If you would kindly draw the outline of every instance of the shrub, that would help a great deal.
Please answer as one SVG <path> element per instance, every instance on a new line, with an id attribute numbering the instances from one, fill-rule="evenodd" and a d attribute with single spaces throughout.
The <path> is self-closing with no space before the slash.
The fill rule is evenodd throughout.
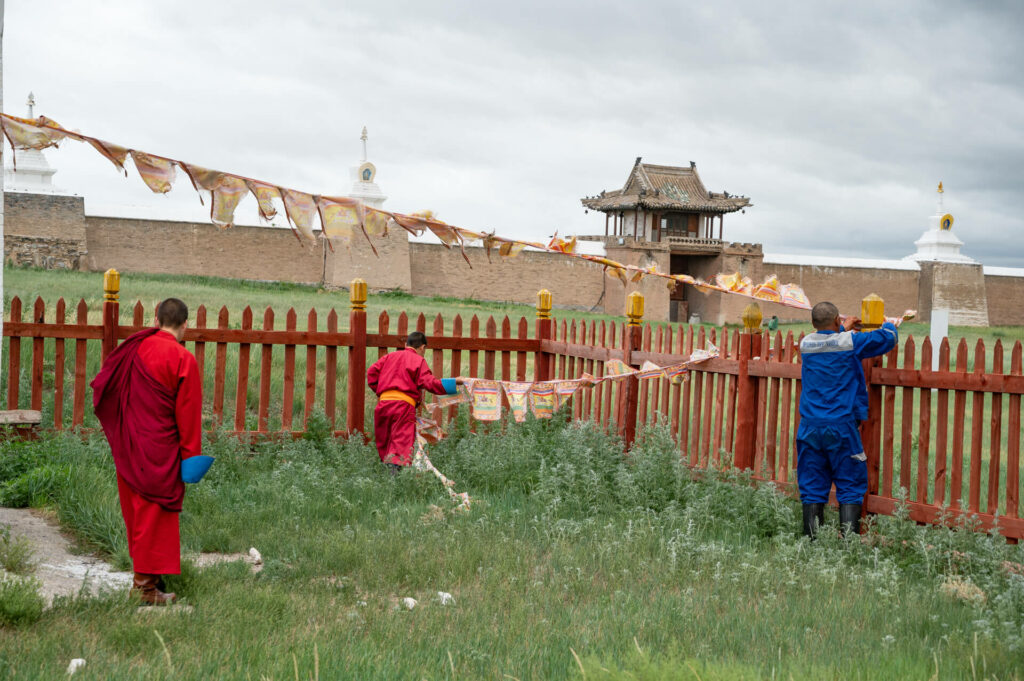
<path id="1" fill-rule="evenodd" d="M 39 584 L 35 578 L 21 578 L 5 575 L 0 575 L 0 626 L 20 626 L 33 624 L 41 617 L 45 604 L 44 600 L 38 592 Z"/>

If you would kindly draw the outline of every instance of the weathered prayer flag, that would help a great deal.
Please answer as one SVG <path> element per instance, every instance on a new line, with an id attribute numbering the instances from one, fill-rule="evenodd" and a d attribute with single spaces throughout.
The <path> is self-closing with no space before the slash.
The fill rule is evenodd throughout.
<path id="1" fill-rule="evenodd" d="M 175 164 L 171 161 L 139 151 L 131 150 L 130 152 L 137 171 L 150 189 L 156 193 L 167 193 L 171 188 L 176 175 Z"/>
<path id="2" fill-rule="evenodd" d="M 313 195 L 282 188 L 281 193 L 287 217 L 299 233 L 309 240 L 316 240 L 312 228 L 314 215 L 318 210 Z"/>
<path id="3" fill-rule="evenodd" d="M 508 400 L 510 409 L 516 422 L 521 422 L 525 421 L 527 411 L 529 406 L 528 403 L 529 394 L 532 384 L 531 382 L 507 382 L 503 381 L 501 384 Z"/>
<path id="4" fill-rule="evenodd" d="M 640 369 L 636 374 L 637 379 L 643 380 L 648 379 L 659 378 L 664 375 L 663 369 L 649 359 L 643 363 Z"/>
<path id="5" fill-rule="evenodd" d="M 317 202 L 323 226 L 323 232 L 326 237 L 343 241 L 348 243 L 354 235 L 357 229 L 361 230 L 365 210 L 362 203 L 355 199 L 327 197 L 318 197 Z"/>
<path id="6" fill-rule="evenodd" d="M 580 382 L 577 380 L 555 381 L 555 391 L 557 408 L 564 406 L 580 387 Z"/>
<path id="7" fill-rule="evenodd" d="M 472 399 L 472 416 L 479 421 L 496 421 L 501 419 L 501 384 L 497 381 L 491 380 L 475 379 L 469 389 Z"/>
<path id="8" fill-rule="evenodd" d="M 277 214 L 277 210 L 273 203 L 273 199 L 283 200 L 280 192 L 277 187 L 253 180 L 247 180 L 246 183 L 250 191 L 256 199 L 258 204 L 258 209 L 261 217 L 266 220 L 272 220 Z"/>
<path id="9" fill-rule="evenodd" d="M 124 166 L 126 160 L 129 152 L 127 148 L 98 139 L 88 138 L 87 140 L 92 147 L 109 160 L 120 170 L 127 173 Z"/>
<path id="10" fill-rule="evenodd" d="M 619 359 L 612 359 L 605 362 L 604 370 L 604 379 L 609 380 L 621 379 L 634 374 L 637 371 Z"/>
<path id="11" fill-rule="evenodd" d="M 532 413 L 537 418 L 552 418 L 555 410 L 556 401 L 555 388 L 554 384 L 550 382 L 541 382 L 534 384 L 529 394 L 529 399 Z"/>
<path id="12" fill-rule="evenodd" d="M 3 130 L 12 146 L 21 149 L 43 149 L 53 146 L 57 146 L 59 140 L 63 139 L 65 135 L 61 130 L 44 125 L 37 121 L 5 116 L 2 120 Z"/>

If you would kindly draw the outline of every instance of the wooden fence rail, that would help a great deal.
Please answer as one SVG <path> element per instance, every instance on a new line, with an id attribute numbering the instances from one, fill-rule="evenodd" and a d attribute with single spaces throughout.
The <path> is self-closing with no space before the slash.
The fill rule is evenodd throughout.
<path id="1" fill-rule="evenodd" d="M 661 379 L 608 381 L 574 395 L 568 408 L 572 418 L 594 421 L 617 433 L 629 447 L 641 428 L 660 423 L 670 430 L 685 464 L 702 467 L 733 465 L 795 494 L 800 385 L 799 338 L 790 334 L 748 334 L 735 329 L 644 324 L 637 314 L 625 322 L 551 318 L 550 294 L 542 291 L 535 319 L 427 318 L 381 312 L 374 328 L 368 328 L 365 287 L 354 281 L 347 329 L 341 331 L 339 315 L 332 309 L 324 320 L 312 309 L 301 324 L 294 308 L 279 316 L 267 308 L 258 323 L 249 307 L 235 320 L 224 307 L 213 314 L 200 305 L 185 336 L 203 376 L 206 425 L 239 434 L 294 435 L 303 432 L 318 411 L 337 435 L 367 432 L 368 401 L 365 375 L 368 364 L 401 345 L 411 329 L 429 332 L 428 362 L 435 373 L 511 381 L 573 379 L 585 373 L 602 378 L 607 361 L 618 358 L 637 368 L 647 360 L 663 366 L 686 361 L 693 351 L 714 343 L 721 356 L 696 366 L 680 385 Z M 945 339 L 938 348 L 910 337 L 885 357 L 865 361 L 870 416 L 861 426 L 870 480 L 865 510 L 890 515 L 903 497 L 913 519 L 923 522 L 951 522 L 968 513 L 983 530 L 996 526 L 1007 538 L 1024 538 L 1024 520 L 1020 516 L 1022 346 L 961 342 L 953 349 Z M 86 386 L 116 343 L 146 326 L 153 313 L 135 302 L 123 322 L 117 290 L 107 290 L 100 324 L 90 324 L 88 304 L 78 301 L 72 321 L 63 298 L 51 308 L 41 299 L 34 300 L 27 320 L 22 300 L 13 297 L 2 333 L 10 341 L 7 359 L 7 408 L 51 409 L 54 429 L 95 426 Z M 933 353 L 938 352 L 938 370 L 932 370 Z"/>

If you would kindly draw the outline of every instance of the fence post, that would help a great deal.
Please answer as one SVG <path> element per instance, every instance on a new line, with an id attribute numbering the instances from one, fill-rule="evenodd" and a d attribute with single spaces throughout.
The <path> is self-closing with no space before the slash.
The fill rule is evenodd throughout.
<path id="1" fill-rule="evenodd" d="M 104 359 L 117 348 L 118 341 L 119 305 L 119 272 L 112 268 L 106 271 L 103 278 L 104 298 L 102 313 L 102 326 L 101 359 Z"/>
<path id="2" fill-rule="evenodd" d="M 552 303 L 552 293 L 546 289 L 541 289 L 537 294 L 535 329 L 535 337 L 540 342 L 553 339 L 554 324 L 551 317 Z M 552 354 L 539 349 L 534 358 L 534 382 L 546 381 L 554 379 L 554 363 Z"/>
<path id="3" fill-rule="evenodd" d="M 634 375 L 623 379 L 620 395 L 623 401 L 619 426 L 619 432 L 623 439 L 625 448 L 629 449 L 635 440 L 636 434 L 639 387 L 639 381 Z M 635 291 L 627 296 L 626 307 L 626 314 L 628 318 L 623 340 L 623 361 L 628 365 L 632 365 L 632 352 L 639 349 L 642 332 L 641 324 L 644 312 L 644 296 L 640 293 Z"/>
<path id="4" fill-rule="evenodd" d="M 761 355 L 761 338 L 760 327 L 762 315 L 759 305 L 755 302 L 747 306 L 742 313 L 744 330 L 739 337 L 736 416 L 736 429 L 734 451 L 734 464 L 739 470 L 753 470 L 757 427 L 758 378 L 749 374 L 749 360 Z"/>
<path id="5" fill-rule="evenodd" d="M 868 418 L 862 425 L 861 432 L 862 442 L 867 460 L 867 470 L 868 478 L 867 495 L 877 495 L 879 491 L 880 447 L 882 408 L 882 386 L 872 383 L 872 368 L 881 366 L 882 357 L 869 358 L 863 362 L 868 395 Z M 861 320 L 863 330 L 879 328 L 884 321 L 884 302 L 878 295 L 871 293 L 862 300 Z"/>
<path id="6" fill-rule="evenodd" d="M 365 433 L 364 420 L 366 380 L 366 344 L 367 340 L 366 323 L 367 284 L 362 278 L 355 278 L 350 285 L 350 312 L 349 331 L 353 337 L 348 353 L 347 431 L 350 435 L 356 432 Z"/>

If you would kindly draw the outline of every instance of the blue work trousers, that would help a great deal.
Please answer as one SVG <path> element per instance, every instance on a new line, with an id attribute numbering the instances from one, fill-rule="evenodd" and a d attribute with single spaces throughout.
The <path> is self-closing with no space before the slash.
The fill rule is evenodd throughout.
<path id="1" fill-rule="evenodd" d="M 798 482 L 802 504 L 827 503 L 831 486 L 835 482 L 837 499 L 840 504 L 861 504 L 867 489 L 867 474 L 866 459 L 856 422 L 852 420 L 817 424 L 802 420 L 797 432 Z"/>

